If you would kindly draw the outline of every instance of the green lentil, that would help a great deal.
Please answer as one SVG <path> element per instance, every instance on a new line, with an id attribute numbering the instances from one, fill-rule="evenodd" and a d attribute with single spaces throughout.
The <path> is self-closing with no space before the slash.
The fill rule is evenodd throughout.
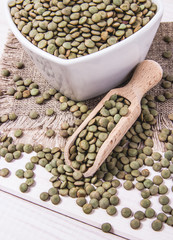
<path id="1" fill-rule="evenodd" d="M 34 166 L 35 165 L 31 162 L 27 162 L 29 163 L 26 163 L 25 168 L 28 170 L 33 170 Z"/>
<path id="2" fill-rule="evenodd" d="M 140 201 L 140 205 L 144 208 L 146 208 L 150 207 L 151 203 L 152 202 L 148 199 L 144 199 Z"/>
<path id="3" fill-rule="evenodd" d="M 76 201 L 77 205 L 80 205 L 78 206 L 83 207 L 84 204 L 86 204 L 86 199 L 83 197 L 79 197 L 79 199 L 78 197 Z M 93 205 L 91 203 L 89 204 Z M 92 206 L 92 207 L 93 207 L 94 206 Z"/>
<path id="4" fill-rule="evenodd" d="M 14 95 L 16 91 L 13 87 L 9 87 L 11 88 L 8 88 L 7 93 L 9 95 Z"/>
<path id="5" fill-rule="evenodd" d="M 39 162 L 39 157 L 35 156 L 32 156 L 30 160 L 33 164 L 34 162 L 34 164 Z"/>
<path id="6" fill-rule="evenodd" d="M 166 225 L 173 226 L 173 216 L 169 216 L 166 222 L 168 224 Z"/>
<path id="7" fill-rule="evenodd" d="M 16 131 L 15 129 L 14 135 L 16 138 L 20 138 L 23 134 L 23 131 L 21 129 L 17 129 Z"/>
<path id="8" fill-rule="evenodd" d="M 161 94 L 156 96 L 156 100 L 159 102 L 165 102 L 166 99 L 164 95 Z"/>
<path id="9" fill-rule="evenodd" d="M 138 182 L 138 183 L 135 184 L 135 187 L 139 190 L 143 190 L 144 188 L 144 187 L 143 183 Z"/>
<path id="10" fill-rule="evenodd" d="M 145 216 L 148 218 L 153 218 L 155 215 L 155 211 L 151 208 L 147 208 L 145 211 Z"/>
<path id="11" fill-rule="evenodd" d="M 165 51 L 162 53 L 162 57 L 168 59 L 169 59 L 173 56 L 172 55 L 171 51 Z"/>
<path id="12" fill-rule="evenodd" d="M 34 176 L 34 172 L 31 170 L 26 170 L 24 173 L 24 177 L 27 178 L 32 178 Z"/>
<path id="13" fill-rule="evenodd" d="M 161 230 L 163 225 L 161 221 L 157 219 L 158 220 L 154 220 L 151 225 L 153 230 L 156 231 L 160 231 Z"/>
<path id="14" fill-rule="evenodd" d="M 38 84 L 33 82 L 29 85 L 29 90 L 39 88 Z M 27 79 L 27 81 L 33 81 L 31 79 Z"/>
<path id="15" fill-rule="evenodd" d="M 50 138 L 54 136 L 55 135 L 55 131 L 51 129 L 48 129 L 46 132 L 46 136 Z"/>
<path id="16" fill-rule="evenodd" d="M 159 203 L 162 205 L 167 205 L 169 202 L 169 198 L 165 195 L 161 196 L 159 198 Z"/>
<path id="17" fill-rule="evenodd" d="M 58 192 L 57 188 L 53 187 L 49 189 L 48 192 L 49 195 L 52 196 L 58 193 Z"/>
<path id="18" fill-rule="evenodd" d="M 161 85 L 164 89 L 168 89 L 171 88 L 172 85 L 171 82 L 165 80 L 161 82 L 163 83 Z"/>
<path id="19" fill-rule="evenodd" d="M 1 116 L 0 121 L 2 123 L 6 122 L 8 120 L 8 116 L 9 115 L 5 114 Z"/>
<path id="20" fill-rule="evenodd" d="M 5 159 L 7 162 L 11 162 L 13 159 L 13 154 L 12 153 L 8 153 L 5 155 Z"/>
<path id="21" fill-rule="evenodd" d="M 25 68 L 24 67 L 24 63 L 22 62 L 16 62 L 15 67 L 19 69 Z"/>
<path id="22" fill-rule="evenodd" d="M 108 208 L 110 203 L 109 204 L 109 200 L 106 198 L 102 198 L 99 202 L 99 206 L 104 209 Z"/>
<path id="23" fill-rule="evenodd" d="M 158 163 L 154 163 L 153 166 L 153 170 L 157 172 L 161 170 L 162 166 L 160 162 L 156 162 Z"/>
<path id="24" fill-rule="evenodd" d="M 29 113 L 29 117 L 32 119 L 37 119 L 39 116 L 39 114 L 35 111 L 34 110 Z"/>
<path id="25" fill-rule="evenodd" d="M 144 182 L 144 185 L 146 188 L 150 188 L 153 184 L 153 183 L 150 179 L 146 179 Z"/>
<path id="26" fill-rule="evenodd" d="M 170 36 L 167 35 L 163 37 L 163 40 L 168 43 L 170 43 L 172 40 Z"/>
<path id="27" fill-rule="evenodd" d="M 118 196 L 114 195 L 110 197 L 110 203 L 115 206 L 118 205 L 120 200 L 119 200 Z"/>
<path id="28" fill-rule="evenodd" d="M 98 199 L 92 198 L 89 202 L 89 204 L 91 204 L 93 209 L 95 209 L 99 207 L 99 203 Z"/>
<path id="29" fill-rule="evenodd" d="M 36 103 L 38 104 L 42 104 L 44 102 L 44 98 L 41 96 L 36 98 Z"/>
<path id="30" fill-rule="evenodd" d="M 11 143 L 11 144 L 8 145 L 8 151 L 11 153 L 15 152 L 16 148 L 16 146 L 15 145 Z"/>
<path id="31" fill-rule="evenodd" d="M 167 169 L 170 165 L 170 163 L 168 159 L 164 158 L 162 158 L 160 162 L 162 167 L 167 167 Z"/>
<path id="32" fill-rule="evenodd" d="M 69 196 L 73 198 L 76 198 L 77 196 L 77 188 L 74 187 L 70 189 L 69 192 Z M 64 183 L 66 187 L 66 182 L 64 182 Z"/>
<path id="33" fill-rule="evenodd" d="M 22 80 L 22 77 L 19 75 L 15 74 L 13 77 L 13 81 L 15 82 L 19 80 Z"/>
<path id="34" fill-rule="evenodd" d="M 157 185 L 158 185 L 162 184 L 163 180 L 161 176 L 157 175 L 153 177 L 153 183 Z"/>
<path id="35" fill-rule="evenodd" d="M 18 169 L 15 173 L 15 175 L 19 178 L 24 178 L 24 170 L 20 169 Z"/>
<path id="36" fill-rule="evenodd" d="M 84 213 L 89 214 L 92 212 L 92 205 L 87 203 L 85 204 L 84 204 L 82 208 Z"/>
<path id="37" fill-rule="evenodd" d="M 170 214 L 172 210 L 172 207 L 171 206 L 166 204 L 167 205 L 163 205 L 162 207 L 162 211 L 165 213 Z"/>
<path id="38" fill-rule="evenodd" d="M 46 109 L 46 115 L 48 116 L 52 116 L 54 114 L 54 110 L 50 108 L 51 109 Z"/>
<path id="39" fill-rule="evenodd" d="M 19 188 L 22 193 L 23 191 L 23 193 L 27 191 L 28 189 L 28 185 L 26 183 L 22 183 Z"/>
<path id="40" fill-rule="evenodd" d="M 1 73 L 2 75 L 2 76 L 6 77 L 10 76 L 10 71 L 7 69 L 2 69 Z"/>
<path id="41" fill-rule="evenodd" d="M 59 204 L 60 200 L 60 198 L 58 194 L 54 194 L 56 195 L 52 195 L 50 198 L 51 202 L 55 205 Z"/>
<path id="42" fill-rule="evenodd" d="M 32 186 L 35 182 L 33 178 L 28 178 L 25 183 L 29 186 Z"/>
<path id="43" fill-rule="evenodd" d="M 130 224 L 131 228 L 136 229 L 138 229 L 140 226 L 140 221 L 138 219 L 134 219 L 132 220 L 131 220 Z"/>
<path id="44" fill-rule="evenodd" d="M 134 186 L 132 182 L 130 181 L 126 181 L 126 183 L 125 181 L 123 185 L 126 190 L 131 190 L 133 187 Z"/>
<path id="45" fill-rule="evenodd" d="M 94 198 L 95 199 L 100 200 L 101 197 L 99 192 L 97 191 L 93 191 L 92 189 L 92 192 L 90 194 L 90 198 L 93 199 Z M 104 199 L 103 202 L 104 204 Z M 88 189 L 87 188 L 87 190 L 88 190 Z"/>
<path id="46" fill-rule="evenodd" d="M 112 228 L 111 224 L 109 223 L 103 223 L 101 226 L 102 231 L 108 233 L 106 232 L 110 232 Z"/>
<path id="47" fill-rule="evenodd" d="M 132 212 L 130 208 L 125 207 L 125 209 L 124 207 L 121 211 L 121 215 L 125 218 L 127 218 L 131 216 L 132 214 Z"/>
<path id="48" fill-rule="evenodd" d="M 32 96 L 36 96 L 40 93 L 39 89 L 36 88 L 32 88 L 30 91 L 30 92 Z"/>
<path id="49" fill-rule="evenodd" d="M 141 211 L 137 211 L 136 213 L 135 211 L 134 217 L 135 219 L 142 220 L 145 218 L 145 214 Z"/>
<path id="50" fill-rule="evenodd" d="M 9 169 L 7 168 L 4 168 L 0 169 L 0 176 L 3 177 L 7 177 L 10 173 Z"/>
<path id="51" fill-rule="evenodd" d="M 2 157 L 6 157 L 4 156 L 8 153 L 8 149 L 5 147 L 4 147 L 0 149 L 0 154 Z"/>
<path id="52" fill-rule="evenodd" d="M 18 151 L 23 152 L 23 150 L 24 144 L 20 143 L 18 144 L 16 144 L 16 150 Z"/>
<path id="53" fill-rule="evenodd" d="M 154 186 L 151 186 L 149 190 L 151 195 L 152 195 L 152 196 L 157 194 L 159 190 L 158 191 L 158 186 L 152 185 Z"/>
<path id="54" fill-rule="evenodd" d="M 168 179 L 171 175 L 170 171 L 168 170 L 170 169 L 165 169 L 161 171 L 161 175 L 164 179 Z"/>
<path id="55" fill-rule="evenodd" d="M 63 111 L 65 111 L 68 107 L 67 102 L 63 102 L 60 106 L 60 110 Z"/>
<path id="56" fill-rule="evenodd" d="M 46 192 L 42 192 L 40 195 L 40 199 L 43 201 L 47 201 L 49 198 L 49 194 Z"/>
<path id="57" fill-rule="evenodd" d="M 142 176 L 146 176 L 145 177 L 149 176 L 150 173 L 148 169 L 143 169 L 141 172 Z"/>
<path id="58" fill-rule="evenodd" d="M 164 153 L 164 157 L 169 160 L 171 160 L 173 156 L 173 151 L 169 150 Z"/>
<path id="59" fill-rule="evenodd" d="M 160 186 L 159 184 L 159 194 L 166 194 L 168 191 L 168 187 L 165 185 L 161 184 Z"/>
<path id="60" fill-rule="evenodd" d="M 27 153 L 31 153 L 33 150 L 33 148 L 31 144 L 25 144 L 23 148 L 23 151 Z"/>
<path id="61" fill-rule="evenodd" d="M 114 216 L 117 211 L 118 210 L 114 207 L 116 206 L 111 205 L 107 207 L 106 210 L 107 214 L 112 216 L 113 214 Z"/>
<path id="62" fill-rule="evenodd" d="M 13 121 L 17 119 L 17 115 L 14 113 L 9 113 L 9 120 Z"/>
<path id="63" fill-rule="evenodd" d="M 162 222 L 166 222 L 167 218 L 166 214 L 162 213 L 160 213 L 157 215 L 157 219 L 161 221 Z"/>
<path id="64" fill-rule="evenodd" d="M 22 92 L 18 91 L 16 93 L 15 91 L 14 98 L 17 99 L 22 99 L 23 95 L 22 96 Z"/>
<path id="65" fill-rule="evenodd" d="M 150 195 L 150 191 L 149 190 L 145 190 L 141 192 L 141 196 L 145 199 L 149 197 Z"/>

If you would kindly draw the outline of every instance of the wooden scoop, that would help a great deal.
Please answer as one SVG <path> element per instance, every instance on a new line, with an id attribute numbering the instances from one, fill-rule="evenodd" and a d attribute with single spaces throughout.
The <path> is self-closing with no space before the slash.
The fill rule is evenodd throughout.
<path id="1" fill-rule="evenodd" d="M 68 140 L 64 151 L 66 164 L 71 165 L 71 160 L 69 160 L 69 151 L 71 147 L 75 141 L 80 132 L 85 128 L 90 120 L 93 119 L 103 106 L 105 101 L 109 100 L 112 95 L 116 94 L 121 96 L 127 99 L 131 102 L 127 116 L 121 117 L 121 118 L 102 145 L 99 150 L 93 165 L 84 173 L 85 178 L 86 177 L 93 175 L 98 169 L 122 138 L 137 119 L 141 112 L 141 106 L 140 101 L 144 94 L 153 87 L 161 80 L 163 72 L 161 66 L 157 62 L 150 60 L 145 60 L 139 64 L 136 68 L 134 73 L 129 83 L 125 87 L 110 90 L 107 94 L 99 103 L 74 133 Z"/>

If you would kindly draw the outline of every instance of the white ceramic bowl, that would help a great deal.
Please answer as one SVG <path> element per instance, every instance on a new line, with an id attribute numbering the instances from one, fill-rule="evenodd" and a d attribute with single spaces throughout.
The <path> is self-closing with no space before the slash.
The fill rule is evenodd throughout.
<path id="1" fill-rule="evenodd" d="M 55 88 L 68 97 L 75 100 L 85 100 L 99 95 L 123 83 L 132 69 L 140 62 L 144 60 L 159 26 L 163 12 L 163 6 L 161 0 L 152 0 L 156 4 L 158 8 L 157 12 L 147 25 L 126 39 L 98 52 L 89 55 L 74 59 L 65 60 L 52 55 L 38 48 L 28 41 L 19 31 L 13 21 L 7 3 L 6 6 L 6 13 L 11 30 L 22 45 L 37 67 L 37 68 L 45 78 L 49 82 L 51 86 Z"/>

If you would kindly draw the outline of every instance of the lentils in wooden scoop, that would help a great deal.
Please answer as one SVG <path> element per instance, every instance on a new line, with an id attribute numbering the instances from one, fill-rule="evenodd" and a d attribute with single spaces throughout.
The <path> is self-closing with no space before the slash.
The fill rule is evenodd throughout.
<path id="1" fill-rule="evenodd" d="M 72 162 L 72 167 L 81 171 L 84 172 L 93 165 L 94 161 L 96 157 L 97 153 L 102 145 L 121 118 L 123 116 L 128 115 L 128 109 L 130 102 L 124 98 L 115 94 L 110 97 L 110 99 L 104 103 L 104 105 L 98 113 L 79 134 L 74 144 L 70 149 L 70 156 L 69 158 Z"/>

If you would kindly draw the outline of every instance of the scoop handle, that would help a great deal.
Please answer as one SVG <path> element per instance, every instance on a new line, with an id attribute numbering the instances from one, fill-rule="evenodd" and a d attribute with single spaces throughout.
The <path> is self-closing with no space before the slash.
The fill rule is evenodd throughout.
<path id="1" fill-rule="evenodd" d="M 134 73 L 130 81 L 125 87 L 128 92 L 130 97 L 130 92 L 132 91 L 140 101 L 144 94 L 153 87 L 160 81 L 162 77 L 163 71 L 160 65 L 156 62 L 152 60 L 145 60 L 139 64 L 136 68 Z"/>

